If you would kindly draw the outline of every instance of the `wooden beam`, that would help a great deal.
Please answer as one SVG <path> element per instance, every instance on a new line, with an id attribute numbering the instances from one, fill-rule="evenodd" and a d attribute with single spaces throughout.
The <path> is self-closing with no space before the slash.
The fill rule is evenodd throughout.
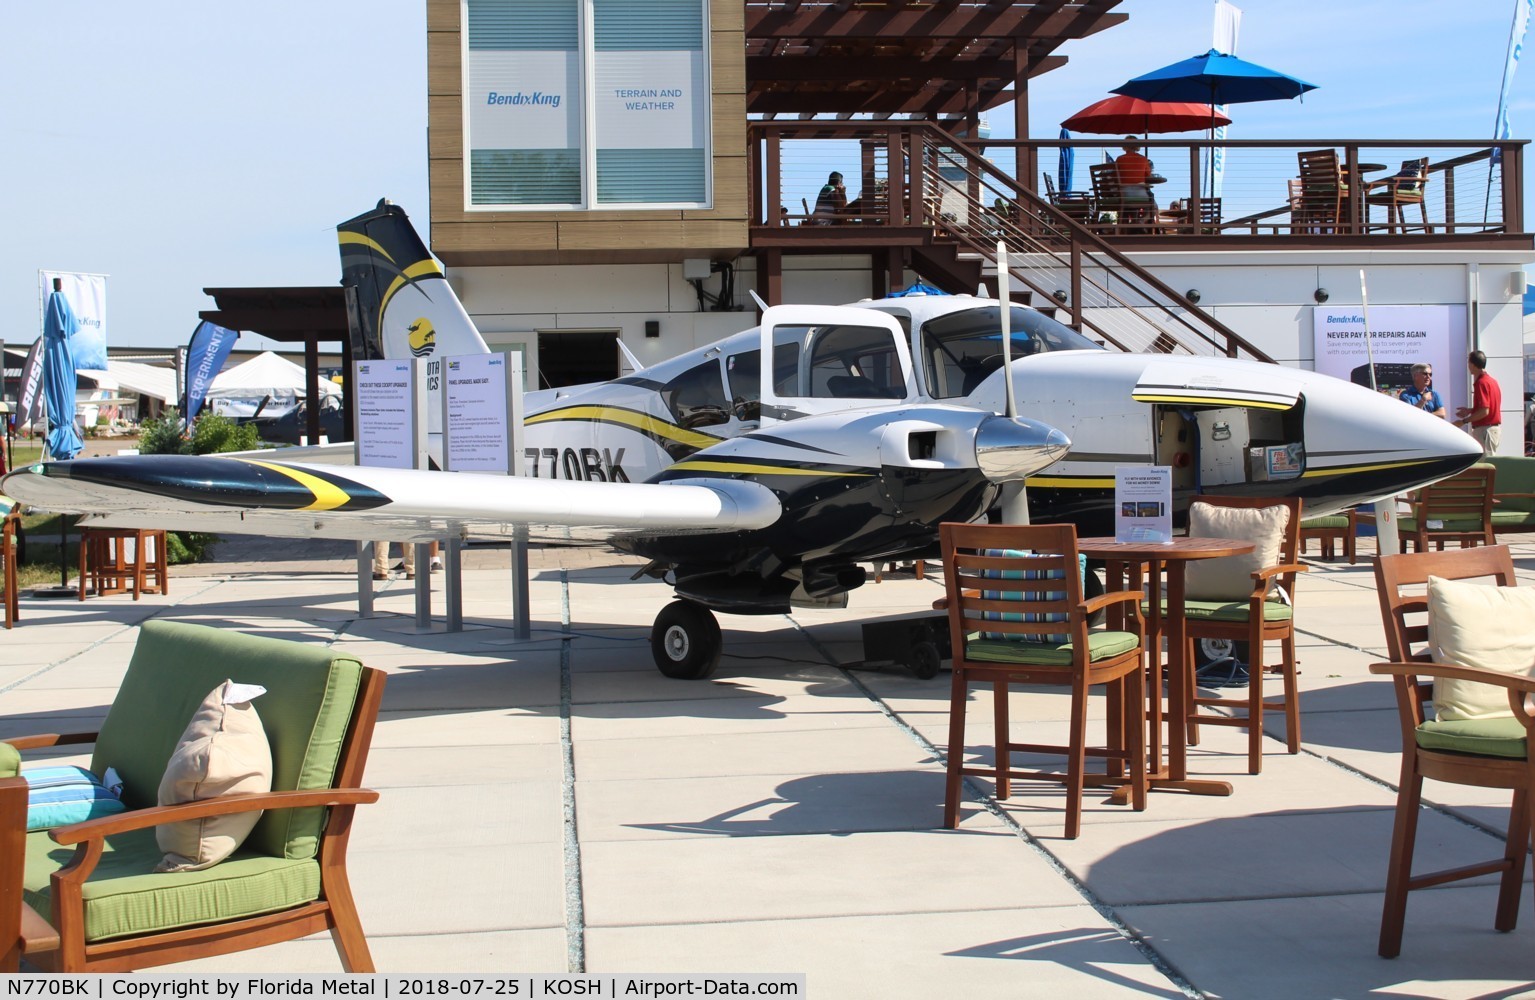
<path id="1" fill-rule="evenodd" d="M 1034 7 L 1007 6 L 1002 8 L 938 5 L 923 9 L 858 8 L 844 12 L 827 6 L 801 7 L 791 11 L 750 6 L 746 16 L 747 40 L 764 39 L 831 38 L 1002 38 L 1023 37 L 1061 41 L 1082 37 L 1126 21 L 1128 15 L 1080 11 L 1056 11 L 1042 18 Z"/>
<path id="2" fill-rule="evenodd" d="M 802 57 L 784 56 L 749 56 L 746 60 L 746 74 L 749 88 L 776 82 L 815 82 L 858 81 L 883 82 L 899 80 L 915 80 L 924 82 L 941 79 L 964 80 L 999 79 L 1011 82 L 1014 78 L 1014 64 L 1011 55 L 998 58 L 965 59 L 943 58 L 917 60 L 886 56 L 846 57 L 828 56 Z"/>

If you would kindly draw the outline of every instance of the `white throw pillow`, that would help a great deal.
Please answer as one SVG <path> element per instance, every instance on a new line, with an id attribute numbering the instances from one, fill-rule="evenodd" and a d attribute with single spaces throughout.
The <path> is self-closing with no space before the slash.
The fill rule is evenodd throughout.
<path id="1" fill-rule="evenodd" d="M 180 738 L 158 789 L 158 803 L 165 805 L 216 798 L 227 794 L 262 793 L 271 791 L 273 767 L 269 742 L 252 701 L 266 689 L 227 681 L 208 694 Z M 158 825 L 156 829 L 157 844 L 165 854 L 156 872 L 192 871 L 211 867 L 235 852 L 260 819 L 261 811 L 255 811 Z"/>
<path id="2" fill-rule="evenodd" d="M 1429 649 L 1434 662 L 1482 668 L 1508 674 L 1535 676 L 1535 589 L 1460 582 L 1429 576 L 1427 583 Z M 1433 698 L 1437 720 L 1458 721 L 1512 716 L 1506 689 L 1466 680 L 1435 678 Z"/>
<path id="3" fill-rule="evenodd" d="M 1185 595 L 1188 599 L 1214 601 L 1238 601 L 1247 599 L 1255 585 L 1251 573 L 1279 564 L 1281 550 L 1291 511 L 1285 506 L 1257 508 L 1225 507 L 1196 501 L 1190 506 L 1188 534 L 1192 537 L 1224 537 L 1253 542 L 1255 547 L 1251 553 L 1218 558 L 1190 561 L 1187 566 Z"/>

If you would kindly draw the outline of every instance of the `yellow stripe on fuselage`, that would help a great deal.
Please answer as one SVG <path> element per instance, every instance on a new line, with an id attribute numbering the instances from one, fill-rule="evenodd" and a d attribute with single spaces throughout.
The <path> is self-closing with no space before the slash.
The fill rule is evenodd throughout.
<path id="1" fill-rule="evenodd" d="M 1115 488 L 1115 480 L 1111 478 L 1089 477 L 1074 478 L 1064 477 L 1028 477 L 1025 481 L 1025 487 L 1054 488 L 1110 489 Z"/>
<path id="2" fill-rule="evenodd" d="M 525 419 L 525 425 L 566 420 L 595 421 L 621 424 L 696 448 L 703 449 L 719 443 L 723 439 L 685 429 L 643 413 L 616 407 L 587 405 L 567 407 L 530 416 Z"/>
<path id="3" fill-rule="evenodd" d="M 720 461 L 700 460 L 681 462 L 673 465 L 666 471 L 705 471 L 729 473 L 750 473 L 762 475 L 776 475 L 810 477 L 871 477 L 873 472 L 836 472 L 756 464 L 726 460 Z"/>
<path id="4" fill-rule="evenodd" d="M 343 490 L 331 483 L 312 474 L 286 466 L 248 459 L 238 459 L 249 464 L 269 469 L 287 476 L 311 491 L 315 498 L 315 502 L 299 510 L 324 511 L 336 509 L 347 503 L 351 499 Z"/>
<path id="5" fill-rule="evenodd" d="M 1430 460 L 1424 459 L 1382 463 L 1378 463 L 1358 466 L 1332 467 L 1309 470 L 1302 474 L 1302 478 L 1306 478 L 1350 474 L 1425 464 Z"/>
<path id="6" fill-rule="evenodd" d="M 1172 403 L 1207 405 L 1213 404 L 1277 410 L 1286 410 L 1295 406 L 1294 402 L 1262 402 L 1240 397 L 1232 398 L 1222 398 L 1199 396 L 1187 396 L 1151 394 L 1135 394 L 1131 397 L 1137 402 Z"/>

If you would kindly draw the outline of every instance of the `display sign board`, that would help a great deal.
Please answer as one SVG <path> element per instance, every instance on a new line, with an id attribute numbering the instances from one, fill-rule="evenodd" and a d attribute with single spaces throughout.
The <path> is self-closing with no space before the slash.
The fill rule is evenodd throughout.
<path id="1" fill-rule="evenodd" d="M 512 472 L 509 396 L 509 378 L 512 370 L 509 353 L 469 355 L 443 358 L 443 409 L 444 447 L 447 469 L 456 472 L 485 472 L 507 474 Z"/>
<path id="2" fill-rule="evenodd" d="M 1172 537 L 1171 500 L 1171 468 L 1166 466 L 1117 466 L 1115 470 L 1115 539 L 1119 542 L 1170 542 Z"/>
<path id="3" fill-rule="evenodd" d="M 419 445 L 418 435 L 421 425 L 417 415 L 415 362 L 408 360 L 376 360 L 355 362 L 353 374 L 356 404 L 355 429 L 357 465 L 409 469 L 416 468 Z"/>
<path id="4" fill-rule="evenodd" d="M 1443 397 L 1448 415 L 1458 406 L 1467 405 L 1466 350 L 1466 318 L 1464 308 L 1451 306 L 1372 306 L 1368 311 L 1368 342 L 1364 309 L 1352 306 L 1337 307 L 1319 306 L 1313 309 L 1315 371 L 1371 388 L 1371 369 L 1373 364 L 1375 388 L 1394 396 L 1412 385 L 1410 366 L 1422 362 L 1434 366 L 1433 388 Z"/>

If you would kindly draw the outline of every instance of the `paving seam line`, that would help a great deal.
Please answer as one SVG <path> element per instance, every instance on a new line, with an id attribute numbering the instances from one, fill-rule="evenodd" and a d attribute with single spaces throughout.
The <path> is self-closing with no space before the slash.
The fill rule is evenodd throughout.
<path id="1" fill-rule="evenodd" d="M 571 642 L 576 635 L 566 634 L 560 644 L 560 738 L 562 762 L 562 801 L 564 836 L 563 853 L 564 865 L 567 959 L 567 973 L 573 975 L 586 973 L 584 900 L 582 890 L 581 853 L 575 799 L 575 771 L 571 719 L 572 691 Z M 569 572 L 563 566 L 560 570 L 561 600 L 561 625 L 568 634 L 571 623 Z"/>
<path id="2" fill-rule="evenodd" d="M 1193 1000 L 1205 1000 L 1209 995 L 1200 989 L 1145 938 L 1121 919 L 1115 910 L 1069 870 L 1061 860 L 970 779 L 966 778 L 963 783 L 971 799 L 977 801 L 1021 840 L 1058 876 L 1064 880 L 1117 933 L 1137 950 L 1148 963 L 1184 996 Z M 840 665 L 820 641 L 790 615 L 784 615 L 790 623 L 833 668 L 838 670 L 852 685 L 870 699 L 897 728 L 940 763 L 946 762 L 946 754 L 904 720 L 878 695 L 853 673 Z"/>

